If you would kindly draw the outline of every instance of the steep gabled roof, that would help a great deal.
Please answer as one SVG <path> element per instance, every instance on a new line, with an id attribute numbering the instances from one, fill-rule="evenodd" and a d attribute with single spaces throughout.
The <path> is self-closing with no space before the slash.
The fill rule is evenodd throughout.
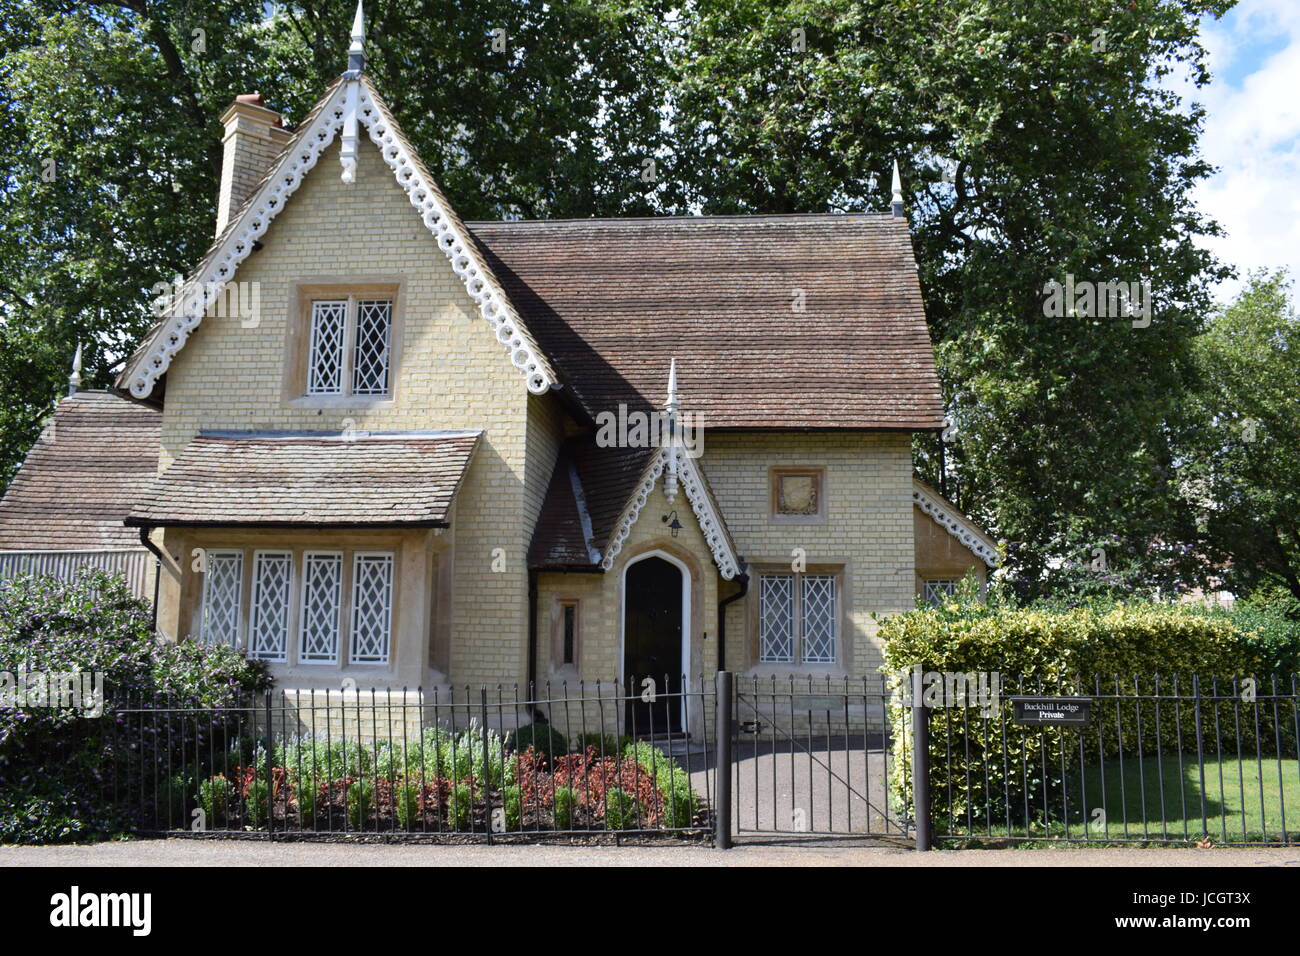
<path id="1" fill-rule="evenodd" d="M 524 374 L 528 390 L 541 394 L 557 383 L 554 372 L 450 205 L 403 133 L 366 75 L 353 79 L 340 77 L 313 108 L 261 182 L 215 242 L 186 284 L 186 293 L 128 361 L 115 386 L 140 401 L 152 398 L 171 362 L 203 319 L 203 310 L 218 298 L 225 283 L 233 281 L 240 266 L 343 127 L 355 100 L 356 120 L 365 128 L 435 239 L 516 367 Z"/>
<path id="2" fill-rule="evenodd" d="M 547 570 L 610 570 L 667 464 L 668 448 L 599 448 L 592 437 L 570 439 L 561 448 L 529 550 L 529 567 Z M 741 561 L 708 482 L 697 462 L 676 448 L 679 482 L 695 516 L 722 577 L 729 580 L 739 572 Z"/>
<path id="3" fill-rule="evenodd" d="M 133 502 L 157 475 L 161 414 L 103 392 L 84 391 L 62 400 L 0 501 L 0 550 L 109 550 L 141 547 L 138 532 L 122 524 Z"/>
<path id="4" fill-rule="evenodd" d="M 889 214 L 851 214 L 468 223 L 472 236 L 572 393 L 590 417 L 623 404 L 645 411 L 657 407 L 669 357 L 679 358 L 682 389 L 705 428 L 792 428 L 929 430 L 943 427 L 943 407 L 907 223 Z"/>

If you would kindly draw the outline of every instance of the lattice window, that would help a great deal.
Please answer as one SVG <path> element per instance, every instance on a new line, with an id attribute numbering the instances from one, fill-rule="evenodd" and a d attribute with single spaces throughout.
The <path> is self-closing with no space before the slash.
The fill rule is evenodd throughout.
<path id="1" fill-rule="evenodd" d="M 287 656 L 288 621 L 293 563 L 291 552 L 257 552 L 255 556 L 248 656 L 269 661 L 285 661 Z"/>
<path id="2" fill-rule="evenodd" d="M 946 598 L 955 596 L 959 582 L 955 580 L 939 580 L 928 580 L 924 582 L 923 598 L 926 604 L 932 607 L 940 607 Z"/>
<path id="3" fill-rule="evenodd" d="M 347 300 L 333 301 L 317 301 L 312 303 L 311 332 L 308 367 L 307 393 L 313 395 L 341 394 L 343 390 L 347 315 Z"/>
<path id="4" fill-rule="evenodd" d="M 834 575 L 809 575 L 802 576 L 801 602 L 802 634 L 803 639 L 802 660 L 806 663 L 834 663 L 836 659 L 836 632 L 837 616 L 836 579 Z"/>
<path id="5" fill-rule="evenodd" d="M 817 664 L 833 664 L 837 662 L 839 609 L 838 594 L 838 576 L 834 574 L 807 574 L 772 573 L 760 575 L 759 611 L 760 641 L 760 663 Z"/>
<path id="6" fill-rule="evenodd" d="M 343 556 L 341 552 L 308 552 L 304 554 L 302 600 L 300 610 L 300 633 L 299 656 L 302 661 L 314 663 L 337 663 L 339 651 Z"/>
<path id="7" fill-rule="evenodd" d="M 392 553 L 356 553 L 354 557 L 353 572 L 350 662 L 355 663 L 369 663 L 386 664 L 389 659 L 394 561 Z"/>
<path id="8" fill-rule="evenodd" d="M 243 553 L 239 551 L 207 551 L 205 555 L 205 569 L 201 637 L 204 642 L 210 644 L 226 644 L 233 647 L 239 646 L 241 611 Z"/>
<path id="9" fill-rule="evenodd" d="M 795 599 L 794 574 L 763 574 L 760 579 L 760 661 L 767 663 L 794 663 L 794 645 Z"/>
<path id="10" fill-rule="evenodd" d="M 361 300 L 357 304 L 353 381 L 352 389 L 355 394 L 374 395 L 388 393 L 389 365 L 389 342 L 391 326 L 392 304 L 390 300 Z"/>

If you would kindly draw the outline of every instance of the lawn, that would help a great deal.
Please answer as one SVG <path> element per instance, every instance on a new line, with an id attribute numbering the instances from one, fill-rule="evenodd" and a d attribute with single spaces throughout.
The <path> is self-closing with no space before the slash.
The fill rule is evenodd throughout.
<path id="1" fill-rule="evenodd" d="M 1113 760 L 1089 767 L 1072 785 L 1072 805 L 1077 799 L 1079 780 L 1086 779 L 1086 827 L 1081 813 L 1071 806 L 1069 831 L 1072 838 L 1105 839 L 1139 838 L 1200 840 L 1206 833 L 1214 843 L 1280 840 L 1284 830 L 1300 840 L 1300 763 L 1296 760 L 1206 759 L 1203 776 L 1194 755 L 1157 758 Z M 1106 827 L 1102 826 L 1098 810 L 1104 810 Z"/>

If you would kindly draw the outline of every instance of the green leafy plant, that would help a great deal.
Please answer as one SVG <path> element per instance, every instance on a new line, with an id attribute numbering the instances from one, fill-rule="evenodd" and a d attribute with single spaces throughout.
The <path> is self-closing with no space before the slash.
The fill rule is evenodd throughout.
<path id="1" fill-rule="evenodd" d="M 453 787 L 450 794 L 449 805 L 449 818 L 452 831 L 463 832 L 470 830 L 472 804 L 472 792 L 469 784 L 463 783 Z"/>
<path id="2" fill-rule="evenodd" d="M 555 789 L 553 805 L 553 816 L 555 829 L 560 830 L 572 829 L 574 825 L 574 813 L 579 801 L 577 792 L 573 788 L 562 786 Z"/>
<path id="3" fill-rule="evenodd" d="M 347 811 L 349 822 L 354 829 L 364 829 L 370 819 L 374 806 L 375 785 L 373 781 L 367 778 L 353 780 L 346 789 Z"/>
<path id="4" fill-rule="evenodd" d="M 270 795 L 271 791 L 268 781 L 263 777 L 255 777 L 247 787 L 244 799 L 244 809 L 245 819 L 250 826 L 255 829 L 261 829 L 266 826 L 268 820 Z"/>
<path id="5" fill-rule="evenodd" d="M 639 810 L 637 802 L 631 794 L 619 787 L 612 787 L 605 793 L 604 806 L 605 827 L 610 830 L 623 830 L 635 828 L 638 824 Z"/>
<path id="6" fill-rule="evenodd" d="M 224 775 L 218 774 L 202 781 L 198 784 L 197 801 L 204 814 L 208 827 L 217 827 L 225 824 L 229 817 L 229 811 L 234 802 L 235 796 L 231 783 Z"/>

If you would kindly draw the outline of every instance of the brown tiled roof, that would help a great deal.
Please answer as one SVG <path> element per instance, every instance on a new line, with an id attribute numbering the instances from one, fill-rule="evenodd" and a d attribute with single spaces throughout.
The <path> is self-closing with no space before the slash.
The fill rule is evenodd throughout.
<path id="1" fill-rule="evenodd" d="M 160 413 L 102 392 L 85 391 L 62 401 L 0 501 L 0 550 L 105 550 L 141 547 L 137 531 L 122 525 L 132 503 L 157 475 L 161 417 Z"/>
<path id="2" fill-rule="evenodd" d="M 126 521 L 133 525 L 304 526 L 447 526 L 449 507 L 463 477 L 480 432 L 394 433 L 343 438 L 336 433 L 262 433 L 206 433 L 192 440 L 133 507 Z"/>
<path id="3" fill-rule="evenodd" d="M 541 569 L 596 569 L 623 513 L 655 453 L 655 448 L 599 448 L 592 437 L 570 438 L 561 448 L 529 549 L 529 567 Z M 728 549 L 735 555 L 736 549 L 701 462 L 696 464 L 702 483 L 702 490 L 722 526 Z"/>
<path id="4" fill-rule="evenodd" d="M 883 214 L 856 214 L 467 223 L 472 235 L 561 378 L 590 416 L 624 402 L 636 409 L 662 406 L 670 359 L 677 357 L 683 409 L 703 415 L 705 426 L 727 428 L 788 428 L 931 429 L 942 427 L 943 407 L 906 220 Z M 801 289 L 806 312 L 793 309 Z"/>
<path id="5" fill-rule="evenodd" d="M 593 437 L 569 439 L 561 448 L 529 550 L 529 566 L 540 568 L 589 568 L 597 565 L 621 514 L 654 452 L 654 448 L 598 448 Z M 575 483 L 582 500 L 576 500 Z"/>

